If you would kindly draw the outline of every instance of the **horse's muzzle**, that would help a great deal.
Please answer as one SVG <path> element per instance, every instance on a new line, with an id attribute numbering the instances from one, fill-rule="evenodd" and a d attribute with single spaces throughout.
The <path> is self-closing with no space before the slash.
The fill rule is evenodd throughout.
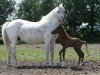
<path id="1" fill-rule="evenodd" d="M 64 18 L 59 18 L 59 23 L 62 24 L 64 23 Z"/>

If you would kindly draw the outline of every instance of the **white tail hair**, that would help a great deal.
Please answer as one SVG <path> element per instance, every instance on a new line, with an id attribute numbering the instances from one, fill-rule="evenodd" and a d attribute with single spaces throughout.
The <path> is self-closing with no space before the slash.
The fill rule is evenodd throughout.
<path id="1" fill-rule="evenodd" d="M 9 23 L 10 22 L 5 22 L 2 27 L 2 37 L 4 44 L 8 51 L 9 49 L 10 51 L 10 41 L 6 31 L 6 28 Z"/>

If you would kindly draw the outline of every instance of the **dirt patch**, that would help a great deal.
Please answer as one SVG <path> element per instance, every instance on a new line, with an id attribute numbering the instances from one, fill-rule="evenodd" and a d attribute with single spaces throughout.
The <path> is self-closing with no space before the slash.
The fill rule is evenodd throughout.
<path id="1" fill-rule="evenodd" d="M 58 62 L 56 62 L 55 61 L 54 66 L 47 66 L 43 63 L 45 62 L 36 62 L 38 61 L 34 62 L 28 62 L 22 63 L 22 64 L 21 66 L 16 68 L 14 67 L 15 68 L 11 67 L 7 67 L 6 61 L 1 61 L 0 59 L 0 75 L 100 75 L 100 60 L 94 61 L 90 61 L 86 62 L 85 60 L 84 65 L 82 68 L 78 68 L 77 66 L 77 62 L 76 62 L 72 60 L 67 62 L 65 66 L 63 67 L 60 66 Z M 89 50 L 94 49 L 96 50 L 97 48 L 97 50 L 100 49 L 100 44 L 88 44 L 89 48 Z M 44 48 L 43 45 L 32 45 L 34 46 L 30 45 L 24 45 L 27 49 L 27 47 L 30 48 Z M 54 46 L 60 48 L 62 47 L 59 45 Z M 83 47 L 84 49 L 84 46 Z"/>
<path id="2" fill-rule="evenodd" d="M 6 66 L 6 62 L 4 62 L 0 61 L 0 66 L 1 64 L 0 69 L 0 75 L 100 75 L 100 61 L 94 61 L 84 62 L 84 66 L 82 68 L 78 68 L 76 65 L 77 63 L 73 61 L 69 61 L 65 64 L 67 65 L 63 67 L 59 66 L 57 62 L 56 62 L 54 66 L 45 66 L 43 62 L 30 62 L 22 63 L 23 65 L 19 67 L 14 68 L 10 67 L 8 67 Z"/>

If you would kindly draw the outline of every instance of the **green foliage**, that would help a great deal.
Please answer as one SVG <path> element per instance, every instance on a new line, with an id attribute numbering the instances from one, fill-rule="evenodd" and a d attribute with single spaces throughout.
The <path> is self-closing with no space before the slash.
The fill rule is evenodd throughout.
<path id="1" fill-rule="evenodd" d="M 57 2 L 54 0 L 42 0 L 41 3 L 41 15 L 47 15 L 53 8 L 54 10 L 54 4 Z"/>
<path id="2" fill-rule="evenodd" d="M 61 0 L 65 5 L 66 10 L 67 14 L 67 19 L 68 17 L 67 21 L 69 21 L 75 19 L 77 23 L 77 25 L 81 25 L 84 21 L 84 23 L 89 23 L 89 24 L 91 27 L 90 31 L 93 31 L 93 26 L 94 28 L 96 21 L 97 23 L 99 19 L 100 21 L 100 0 Z"/>
<path id="3" fill-rule="evenodd" d="M 43 16 L 49 13 L 54 7 L 54 0 L 40 0 L 42 1 L 38 0 L 23 0 L 19 5 L 20 8 L 19 9 L 17 15 L 18 18 L 20 18 L 31 21 L 37 21 Z"/>
<path id="4" fill-rule="evenodd" d="M 94 34 L 94 27 L 96 24 L 94 23 L 99 23 L 100 25 L 100 0 L 22 0 L 21 4 L 20 2 L 19 5 L 19 9 L 16 15 L 17 17 L 18 18 L 19 18 L 31 21 L 39 21 L 41 17 L 47 14 L 54 8 L 57 6 L 57 2 L 61 2 L 65 4 L 64 5 L 66 12 L 66 20 L 64 25 L 66 28 L 67 30 L 69 26 L 70 28 L 70 24 L 74 19 L 76 23 L 77 28 L 78 27 L 83 23 L 87 23 L 89 24 L 86 29 L 85 29 L 82 31 L 77 31 L 81 33 L 80 35 L 84 37 L 89 34 Z M 6 20 L 7 22 L 8 16 L 9 15 L 11 15 L 14 10 L 14 6 L 15 4 L 14 0 L 0 0 L 0 25 L 4 23 Z M 88 28 L 90 25 L 90 29 Z"/>
<path id="5" fill-rule="evenodd" d="M 17 14 L 18 18 L 19 18 L 32 21 L 38 21 L 40 18 L 40 10 L 39 12 L 40 8 L 40 1 L 38 0 L 23 0 L 19 5 L 20 8 L 19 9 Z"/>
<path id="6" fill-rule="evenodd" d="M 10 14 L 14 11 L 15 7 L 14 9 L 15 1 L 11 0 L 0 0 L 0 25 L 1 25 L 5 22 L 7 21 L 8 15 L 12 15 Z"/>

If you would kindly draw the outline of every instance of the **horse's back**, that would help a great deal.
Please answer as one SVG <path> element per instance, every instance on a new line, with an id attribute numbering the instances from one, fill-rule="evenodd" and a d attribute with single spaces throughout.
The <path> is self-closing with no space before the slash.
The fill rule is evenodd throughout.
<path id="1" fill-rule="evenodd" d="M 19 19 L 15 19 L 17 20 L 14 20 L 10 22 L 9 23 L 6 27 L 6 31 L 9 36 L 11 35 L 12 36 L 16 35 L 20 29 L 23 24 L 22 20 L 23 21 L 24 20 Z"/>
<path id="2" fill-rule="evenodd" d="M 18 19 L 16 20 L 14 20 L 10 22 L 6 29 L 7 33 L 9 37 L 9 38 L 13 38 L 17 39 L 18 37 L 22 38 L 20 39 L 27 43 L 39 43 L 44 42 L 43 35 L 43 34 L 40 28 L 39 27 L 39 23 L 37 22 L 32 22 L 24 20 Z"/>

